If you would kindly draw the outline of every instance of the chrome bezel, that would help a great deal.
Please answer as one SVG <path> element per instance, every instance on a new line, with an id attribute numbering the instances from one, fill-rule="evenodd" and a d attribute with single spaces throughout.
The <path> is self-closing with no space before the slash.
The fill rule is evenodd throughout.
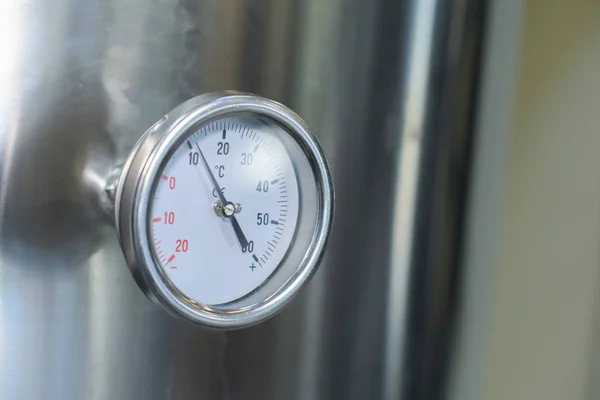
<path id="1" fill-rule="evenodd" d="M 160 303 L 170 311 L 195 323 L 210 327 L 232 329 L 253 325 L 271 317 L 281 310 L 310 279 L 314 273 L 322 256 L 332 224 L 334 207 L 334 193 L 328 163 L 319 143 L 306 123 L 290 109 L 275 101 L 254 95 L 235 92 L 222 92 L 198 96 L 178 106 L 149 129 L 135 146 L 123 169 L 115 195 L 115 216 L 118 235 L 129 266 L 140 288 L 152 299 Z M 280 124 L 300 146 L 308 159 L 314 174 L 318 197 L 316 225 L 305 256 L 289 278 L 273 293 L 269 293 L 264 300 L 240 309 L 221 308 L 199 304 L 191 301 L 165 281 L 165 275 L 155 261 L 148 237 L 148 211 L 152 194 L 166 158 L 193 132 L 205 124 L 218 119 L 240 114 L 261 116 Z"/>

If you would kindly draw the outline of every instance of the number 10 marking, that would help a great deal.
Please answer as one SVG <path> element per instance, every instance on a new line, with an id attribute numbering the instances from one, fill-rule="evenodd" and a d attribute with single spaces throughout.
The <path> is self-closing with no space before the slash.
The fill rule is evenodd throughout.
<path id="1" fill-rule="evenodd" d="M 175 215 L 174 212 L 165 212 L 164 215 L 164 223 L 170 225 L 174 224 Z"/>

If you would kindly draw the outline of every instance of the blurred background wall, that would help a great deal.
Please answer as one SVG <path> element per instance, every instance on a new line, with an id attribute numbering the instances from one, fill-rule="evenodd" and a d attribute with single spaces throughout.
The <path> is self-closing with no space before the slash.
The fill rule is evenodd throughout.
<path id="1" fill-rule="evenodd" d="M 470 224 L 470 244 L 467 250 L 468 274 L 463 329 L 470 331 L 463 339 L 467 362 L 460 364 L 455 381 L 456 398 L 573 400 L 600 398 L 600 0 L 530 0 L 521 7 L 514 2 L 496 2 L 488 40 L 496 44 L 492 51 L 488 44 L 478 144 L 480 150 L 476 162 Z M 522 15 L 522 28 L 517 22 Z"/>
<path id="2" fill-rule="evenodd" d="M 486 370 L 483 389 L 484 397 L 493 399 L 599 399 L 600 393 L 593 385 L 600 377 L 594 358 L 600 333 L 597 326 L 600 282 L 600 4 L 598 0 L 532 0 L 527 5 L 512 133 L 509 137 L 506 195 L 502 202 L 499 264 L 495 279 L 491 323 L 485 346 Z"/>

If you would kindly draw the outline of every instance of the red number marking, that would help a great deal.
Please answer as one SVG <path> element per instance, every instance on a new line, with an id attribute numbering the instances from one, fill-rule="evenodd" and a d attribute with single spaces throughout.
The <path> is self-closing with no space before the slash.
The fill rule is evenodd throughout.
<path id="1" fill-rule="evenodd" d="M 164 215 L 164 220 L 165 224 L 169 224 L 170 225 L 174 224 L 175 215 L 174 212 L 165 212 Z"/>
<path id="2" fill-rule="evenodd" d="M 161 222 L 162 218 L 158 217 L 157 218 L 153 218 L 152 221 L 153 223 L 160 222 Z"/>
<path id="3" fill-rule="evenodd" d="M 170 177 L 169 180 L 169 187 L 171 190 L 175 189 L 176 183 L 176 178 L 174 177 Z"/>
<path id="4" fill-rule="evenodd" d="M 176 252 L 187 252 L 189 247 L 189 243 L 188 240 L 176 240 Z"/>

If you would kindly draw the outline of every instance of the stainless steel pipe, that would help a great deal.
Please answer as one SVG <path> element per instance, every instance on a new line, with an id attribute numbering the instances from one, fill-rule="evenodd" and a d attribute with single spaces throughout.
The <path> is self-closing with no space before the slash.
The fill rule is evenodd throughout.
<path id="1" fill-rule="evenodd" d="M 147 1 L 17 0 L 0 4 L 0 148 L 2 152 L 0 209 L 0 399 L 177 399 L 200 398 L 243 399 L 442 399 L 455 317 L 455 296 L 459 280 L 462 216 L 484 4 L 475 0 L 374 0 Z M 197 328 L 169 316 L 146 299 L 130 277 L 113 231 L 94 210 L 95 188 L 102 187 L 114 163 L 123 158 L 146 129 L 172 107 L 197 94 L 226 89 L 248 91 L 279 100 L 297 110 L 315 130 L 330 157 L 337 191 L 336 223 L 325 262 L 307 291 L 277 318 L 250 329 L 233 332 L 216 332 Z"/>

